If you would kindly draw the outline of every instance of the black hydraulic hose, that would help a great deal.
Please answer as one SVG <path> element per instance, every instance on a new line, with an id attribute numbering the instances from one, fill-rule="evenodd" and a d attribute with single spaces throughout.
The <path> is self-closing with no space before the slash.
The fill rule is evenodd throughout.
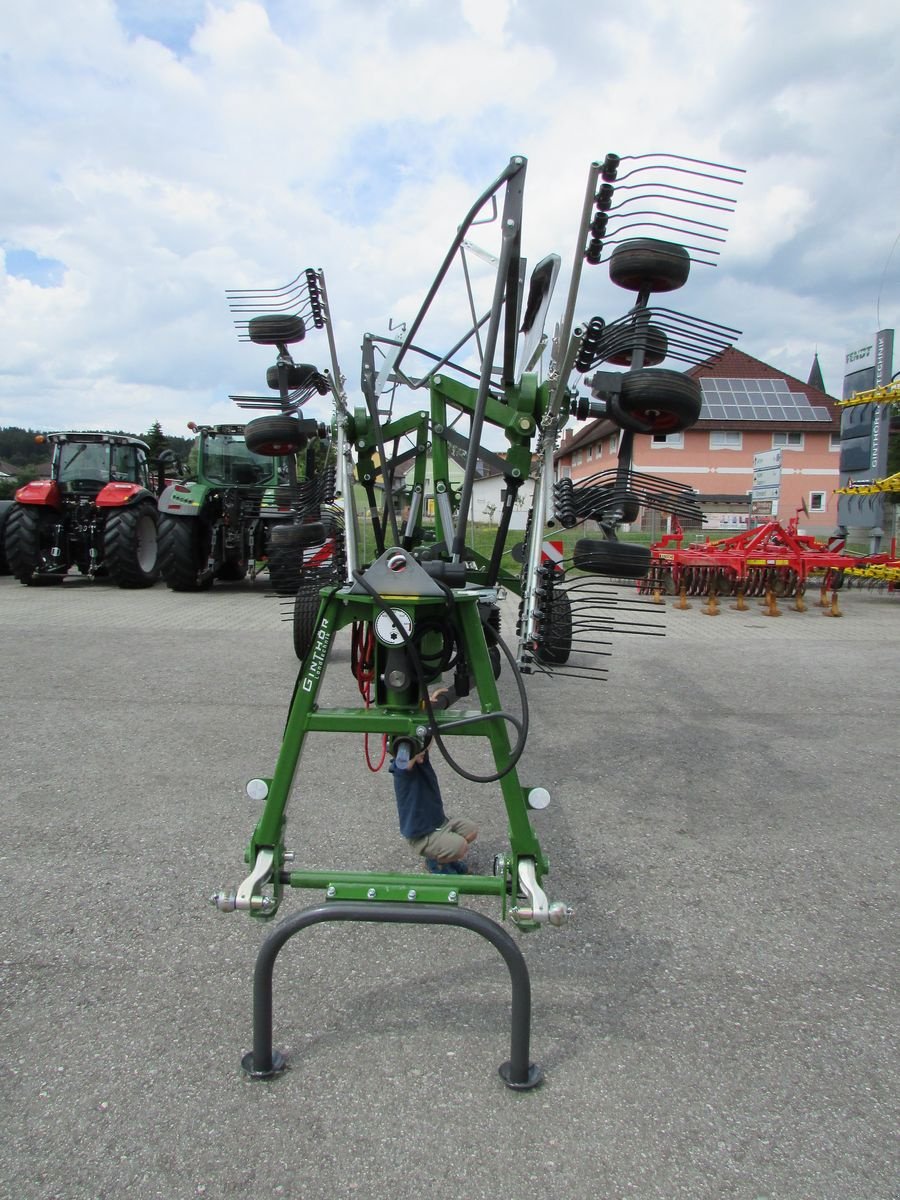
<path id="1" fill-rule="evenodd" d="M 415 644 L 396 617 L 394 611 L 364 577 L 360 571 L 354 571 L 354 578 L 389 618 L 409 654 L 422 691 L 431 734 L 443 758 L 455 773 L 471 782 L 480 783 L 498 782 L 512 771 L 525 749 L 529 724 L 527 696 L 513 655 L 496 631 L 485 625 L 505 655 L 514 672 L 522 708 L 522 720 L 503 710 L 491 713 L 483 713 L 444 724 L 445 731 L 497 719 L 505 720 L 516 729 L 518 739 L 511 751 L 508 763 L 501 770 L 486 776 L 478 776 L 469 772 L 454 760 L 443 741 L 435 716 L 435 711 L 429 694 L 424 670 Z M 455 602 L 450 592 L 451 602 Z"/>

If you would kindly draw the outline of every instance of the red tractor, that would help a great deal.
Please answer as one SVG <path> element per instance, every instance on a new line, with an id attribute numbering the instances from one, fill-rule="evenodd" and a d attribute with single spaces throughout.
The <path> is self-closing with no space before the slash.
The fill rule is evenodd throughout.
<path id="1" fill-rule="evenodd" d="M 121 588 L 149 587 L 158 580 L 157 551 L 157 499 L 151 487 L 148 445 L 134 437 L 104 433 L 57 432 L 45 436 L 53 449 L 50 479 L 32 481 L 18 490 L 5 526 L 5 551 L 11 573 L 27 586 L 60 584 L 73 565 L 83 575 L 108 577 Z"/>

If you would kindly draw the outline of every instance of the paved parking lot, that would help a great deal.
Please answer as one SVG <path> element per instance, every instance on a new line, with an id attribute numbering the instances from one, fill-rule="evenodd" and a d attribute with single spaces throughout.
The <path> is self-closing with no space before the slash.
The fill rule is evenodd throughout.
<path id="1" fill-rule="evenodd" d="M 74 578 L 59 589 L 29 589 L 0 578 L 4 708 L 2 758 L 3 1085 L 0 1196 L 12 1200 L 181 1200 L 188 1197 L 417 1198 L 425 1196 L 799 1200 L 897 1200 L 896 908 L 900 599 L 877 591 L 841 594 L 842 619 L 786 611 L 777 619 L 725 609 L 718 618 L 666 608 L 666 638 L 616 636 L 607 683 L 541 677 L 530 680 L 531 736 L 519 775 L 550 788 L 554 803 L 534 820 L 552 865 L 547 891 L 576 908 L 571 926 L 519 937 L 533 977 L 532 1053 L 547 1075 L 540 1090 L 516 1095 L 496 1075 L 509 1046 L 509 980 L 494 949 L 462 930 L 325 925 L 296 937 L 276 968 L 275 1035 L 292 1068 L 274 1083 L 248 1082 L 238 1068 L 251 1036 L 251 977 L 257 949 L 270 926 L 213 910 L 206 897 L 243 877 L 242 852 L 257 816 L 243 783 L 272 769 L 297 666 L 279 601 L 264 587 L 222 586 L 203 596 L 124 591 Z M 390 779 L 366 770 L 360 737 L 311 737 L 290 809 L 290 843 L 302 865 L 413 869 L 396 827 Z M 505 821 L 497 787 L 468 784 L 438 765 L 449 808 L 479 820 L 482 868 L 505 843 Z M 352 696 L 347 645 L 338 643 L 325 684 L 337 698 Z M 294 893 L 281 911 L 292 912 L 320 897 Z"/>

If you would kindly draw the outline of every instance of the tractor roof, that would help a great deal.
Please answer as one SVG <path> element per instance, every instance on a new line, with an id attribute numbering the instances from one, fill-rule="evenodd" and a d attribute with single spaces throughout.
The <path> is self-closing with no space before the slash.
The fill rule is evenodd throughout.
<path id="1" fill-rule="evenodd" d="M 149 446 L 143 440 L 129 435 L 100 432 L 60 431 L 51 433 L 45 435 L 45 440 L 52 443 L 76 442 L 89 443 L 124 444 L 138 446 L 149 452 Z"/>

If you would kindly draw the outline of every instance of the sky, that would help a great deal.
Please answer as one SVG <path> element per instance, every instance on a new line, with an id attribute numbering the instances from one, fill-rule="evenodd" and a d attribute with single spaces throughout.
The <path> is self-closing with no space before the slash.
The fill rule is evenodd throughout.
<path id="1" fill-rule="evenodd" d="M 563 263 L 550 323 L 560 316 L 590 164 L 611 152 L 625 156 L 669 152 L 746 170 L 716 267 L 696 266 L 672 307 L 742 330 L 737 347 L 805 381 L 817 352 L 828 392 L 840 396 L 845 353 L 900 322 L 900 87 L 900 14 L 887 0 L 634 0 L 624 5 L 591 0 L 46 0 L 39 6 L 0 5 L 0 427 L 146 430 L 158 419 L 166 433 L 185 435 L 187 424 L 248 420 L 228 394 L 263 393 L 272 350 L 237 340 L 225 289 L 282 286 L 308 266 L 325 271 L 340 364 L 352 405 L 358 405 L 361 337 L 412 320 L 466 210 L 515 155 L 527 157 L 523 249 L 531 265 L 555 251 Z M 632 303 L 601 265 L 584 270 L 576 316 L 615 319 Z M 297 360 L 328 366 L 326 339 L 314 329 L 296 351 Z M 446 326 L 439 335 L 460 316 L 460 298 L 448 288 Z M 309 415 L 328 415 L 316 399 Z"/>

